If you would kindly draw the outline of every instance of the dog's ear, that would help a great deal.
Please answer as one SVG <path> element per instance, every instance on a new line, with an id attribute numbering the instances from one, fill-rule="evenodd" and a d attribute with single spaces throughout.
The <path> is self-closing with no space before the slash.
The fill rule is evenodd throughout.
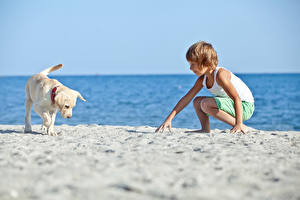
<path id="1" fill-rule="evenodd" d="M 75 91 L 76 96 L 80 98 L 81 100 L 85 102 L 86 101 L 81 95 L 78 91 Z"/>

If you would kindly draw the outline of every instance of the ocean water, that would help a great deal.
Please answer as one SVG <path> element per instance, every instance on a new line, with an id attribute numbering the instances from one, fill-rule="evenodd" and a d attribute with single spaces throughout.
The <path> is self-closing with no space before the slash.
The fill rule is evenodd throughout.
<path id="1" fill-rule="evenodd" d="M 161 124 L 179 100 L 193 85 L 197 78 L 195 75 L 115 75 L 110 76 L 107 75 L 103 76 L 49 76 L 58 80 L 68 87 L 79 91 L 88 102 L 83 102 L 78 98 L 77 105 L 73 110 L 73 117 L 70 119 L 64 119 L 58 114 L 56 120 L 56 125 L 65 124 L 73 125 L 82 124 L 117 125 L 142 126 L 151 126 L 156 127 Z M 244 123 L 256 129 L 269 130 L 300 130 L 300 74 L 237 74 L 248 86 L 251 90 L 255 99 L 255 111 L 251 119 Z M 22 76 L 16 77 L 2 77 L 0 79 L 0 124 L 24 124 L 25 106 L 24 107 L 25 97 L 25 85 L 29 77 Z M 195 113 L 191 102 L 184 110 L 175 117 L 172 123 L 172 127 L 177 127 L 197 129 L 201 128 L 200 123 Z M 215 119 L 211 118 L 211 128 L 226 129 L 231 127 Z M 42 120 L 32 109 L 32 124 L 41 124 Z M 206 96 L 210 95 L 206 89 L 202 89 L 197 96 Z"/>

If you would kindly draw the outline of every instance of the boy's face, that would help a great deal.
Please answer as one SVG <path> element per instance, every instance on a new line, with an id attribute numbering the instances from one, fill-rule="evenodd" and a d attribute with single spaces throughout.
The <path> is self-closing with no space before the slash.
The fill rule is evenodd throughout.
<path id="1" fill-rule="evenodd" d="M 204 74 L 206 70 L 205 67 L 201 67 L 197 62 L 192 61 L 188 61 L 190 65 L 190 70 L 194 72 L 197 76 L 200 76 Z"/>

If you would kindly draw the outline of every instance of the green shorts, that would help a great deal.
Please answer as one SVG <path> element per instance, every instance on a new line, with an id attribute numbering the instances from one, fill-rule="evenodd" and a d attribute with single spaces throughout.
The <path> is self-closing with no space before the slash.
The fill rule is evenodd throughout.
<path id="1" fill-rule="evenodd" d="M 234 117 L 235 117 L 235 113 L 234 102 L 231 98 L 221 97 L 212 97 L 214 98 L 219 109 L 222 110 L 231 115 Z M 242 101 L 243 116 L 243 121 L 250 119 L 254 111 L 255 107 L 254 108 L 254 103 L 250 102 Z"/>

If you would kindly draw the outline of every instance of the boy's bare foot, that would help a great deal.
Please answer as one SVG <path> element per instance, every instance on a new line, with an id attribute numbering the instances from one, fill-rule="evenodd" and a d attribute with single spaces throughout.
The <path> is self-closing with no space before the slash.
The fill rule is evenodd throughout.
<path id="1" fill-rule="evenodd" d="M 186 131 L 184 132 L 187 133 L 210 133 L 210 130 L 206 130 L 200 129 L 200 130 Z"/>

